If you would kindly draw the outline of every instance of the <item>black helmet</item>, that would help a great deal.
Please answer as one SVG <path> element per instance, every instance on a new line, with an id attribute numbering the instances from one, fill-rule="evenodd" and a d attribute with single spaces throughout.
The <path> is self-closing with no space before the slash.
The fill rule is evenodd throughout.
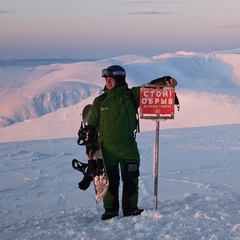
<path id="1" fill-rule="evenodd" d="M 122 86 L 126 84 L 125 80 L 126 76 L 126 72 L 124 68 L 120 66 L 116 65 L 113 65 L 107 68 L 108 69 L 103 69 L 102 72 L 102 77 L 106 78 L 107 77 L 113 77 L 116 81 L 116 87 Z"/>

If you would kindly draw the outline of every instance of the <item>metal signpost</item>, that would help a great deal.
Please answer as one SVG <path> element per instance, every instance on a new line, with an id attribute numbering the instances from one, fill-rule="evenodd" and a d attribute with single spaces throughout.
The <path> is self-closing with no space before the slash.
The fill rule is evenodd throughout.
<path id="1" fill-rule="evenodd" d="M 157 211 L 158 195 L 158 172 L 159 166 L 158 168 L 159 158 L 159 143 L 160 119 L 174 119 L 174 112 L 175 92 L 175 88 L 171 87 L 148 84 L 141 86 L 140 93 L 140 118 L 145 119 L 149 119 L 156 120 L 156 136 L 154 150 L 153 172 L 154 178 L 154 207 Z"/>

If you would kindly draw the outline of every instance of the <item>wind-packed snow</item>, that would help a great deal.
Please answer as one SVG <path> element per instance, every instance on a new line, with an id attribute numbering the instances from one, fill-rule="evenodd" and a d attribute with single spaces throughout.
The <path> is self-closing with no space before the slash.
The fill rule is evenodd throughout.
<path id="1" fill-rule="evenodd" d="M 239 63 L 240 65 L 239 49 L 209 54 L 180 52 L 173 54 L 166 54 L 150 58 L 134 55 L 124 56 L 92 62 L 82 62 L 67 64 L 54 64 L 34 67 L 14 68 L 0 67 L 0 107 L 1 111 L 0 146 L 0 216 L 1 220 L 0 231 L 1 239 L 92 239 L 134 239 L 185 240 L 200 239 L 217 240 L 240 239 L 240 187 L 239 183 L 240 169 L 240 95 L 239 90 L 240 80 Z M 160 121 L 160 141 L 158 199 L 158 209 L 154 210 L 153 147 L 155 140 L 155 122 L 151 120 L 141 120 L 141 132 L 136 135 L 141 156 L 139 195 L 139 207 L 145 209 L 141 216 L 123 218 L 121 210 L 119 217 L 106 221 L 100 221 L 103 210 L 102 203 L 96 206 L 93 185 L 86 191 L 79 190 L 77 185 L 83 176 L 72 168 L 71 162 L 74 157 L 82 161 L 87 161 L 84 147 L 80 147 L 76 143 L 82 108 L 101 92 L 104 80 L 99 77 L 101 70 L 113 64 L 121 64 L 127 69 L 129 86 L 139 85 L 164 75 L 171 75 L 177 79 L 179 83 L 176 89 L 181 103 L 180 113 L 176 110 L 174 120 Z"/>

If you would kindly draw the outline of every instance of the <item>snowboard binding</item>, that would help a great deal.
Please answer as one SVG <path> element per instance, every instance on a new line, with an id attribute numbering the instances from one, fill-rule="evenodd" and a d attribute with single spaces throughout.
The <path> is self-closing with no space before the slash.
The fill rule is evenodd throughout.
<path id="1" fill-rule="evenodd" d="M 74 159 L 72 160 L 72 164 L 73 168 L 81 172 L 84 176 L 82 180 L 78 183 L 79 188 L 82 190 L 86 190 L 90 185 L 91 181 L 97 176 L 101 176 L 103 174 L 104 170 L 103 160 L 100 158 L 96 159 L 98 160 L 93 159 L 89 159 L 88 162 L 89 163 L 83 163 L 76 159 Z"/>
<path id="2" fill-rule="evenodd" d="M 87 164 L 79 161 L 80 160 L 74 159 L 72 161 L 72 167 L 77 170 L 81 172 L 84 176 L 91 176 L 93 179 L 96 176 L 100 176 L 103 172 L 104 169 L 103 160 L 100 158 L 96 159 L 89 159 Z"/>
<path id="3" fill-rule="evenodd" d="M 87 141 L 87 131 L 88 133 L 87 125 L 85 125 L 83 121 L 81 121 L 81 125 L 79 130 L 78 133 L 78 137 L 77 144 L 83 146 L 81 145 L 86 145 Z"/>
<path id="4" fill-rule="evenodd" d="M 81 172 L 82 173 L 84 174 L 82 175 L 86 175 L 87 170 L 86 172 L 86 170 L 89 164 L 87 163 L 80 162 L 79 160 L 75 159 L 73 159 L 72 162 L 72 167 L 77 170 Z"/>

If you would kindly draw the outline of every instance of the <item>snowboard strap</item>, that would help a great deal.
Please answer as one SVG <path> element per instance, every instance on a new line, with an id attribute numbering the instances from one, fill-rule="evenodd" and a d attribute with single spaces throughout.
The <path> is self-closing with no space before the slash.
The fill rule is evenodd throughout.
<path id="1" fill-rule="evenodd" d="M 72 167 L 77 170 L 83 173 L 84 176 L 86 174 L 86 170 L 89 164 L 87 163 L 83 163 L 76 159 L 73 159 L 72 162 Z"/>
<path id="2" fill-rule="evenodd" d="M 92 176 L 94 178 L 96 176 L 100 176 L 103 172 L 104 165 L 103 164 L 103 160 L 102 158 L 98 158 L 96 159 L 90 159 L 89 158 L 88 163 L 84 163 L 76 159 L 73 159 L 72 162 L 72 167 L 77 170 L 81 172 L 84 176 Z"/>

